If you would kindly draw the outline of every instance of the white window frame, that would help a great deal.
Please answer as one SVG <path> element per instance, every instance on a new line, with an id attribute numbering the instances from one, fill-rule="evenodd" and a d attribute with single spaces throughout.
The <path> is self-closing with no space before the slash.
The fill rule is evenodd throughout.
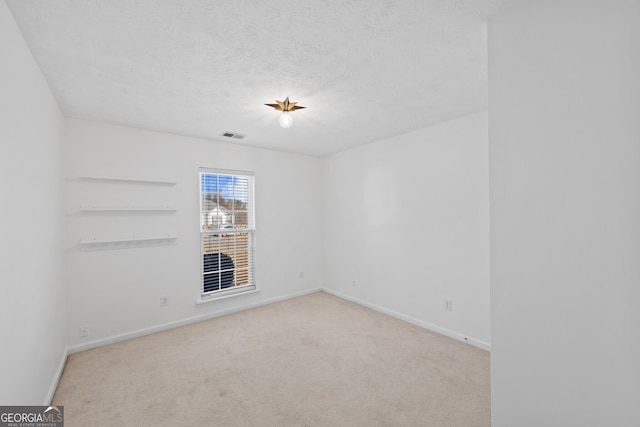
<path id="1" fill-rule="evenodd" d="M 255 280 L 255 176 L 253 172 L 199 167 L 198 180 L 199 217 L 198 224 L 200 232 L 200 278 L 199 285 L 200 297 L 198 303 L 207 302 L 242 294 L 258 292 Z M 214 230 L 203 230 L 203 197 L 202 174 L 210 174 L 226 176 L 235 176 L 247 179 L 247 228 L 226 228 Z M 211 236 L 228 235 L 240 235 L 246 233 L 248 241 L 247 255 L 248 269 L 248 283 L 240 286 L 236 285 L 227 288 L 205 292 L 205 253 L 205 239 Z M 218 264 L 219 272 L 224 269 Z M 237 268 L 234 264 L 234 275 Z"/>

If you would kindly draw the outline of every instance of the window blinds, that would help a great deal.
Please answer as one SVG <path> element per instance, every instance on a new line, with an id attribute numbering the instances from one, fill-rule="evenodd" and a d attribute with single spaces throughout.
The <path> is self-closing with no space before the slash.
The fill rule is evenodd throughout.
<path id="1" fill-rule="evenodd" d="M 214 170 L 200 170 L 200 219 L 202 272 L 201 291 L 203 297 L 215 297 L 255 289 L 254 272 L 254 196 L 253 191 L 254 177 L 251 173 Z"/>

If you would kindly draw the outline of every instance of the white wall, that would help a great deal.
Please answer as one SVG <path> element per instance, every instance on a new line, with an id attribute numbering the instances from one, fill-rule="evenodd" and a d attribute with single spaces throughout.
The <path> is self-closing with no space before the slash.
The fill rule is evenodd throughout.
<path id="1" fill-rule="evenodd" d="M 387 139 L 326 157 L 323 164 L 325 228 L 325 287 L 333 291 L 460 339 L 468 338 L 473 344 L 488 348 L 490 340 L 488 208 L 488 169 L 487 112 L 481 112 L 426 129 Z M 452 299 L 454 309 L 450 312 L 443 309 L 445 299 Z"/>
<path id="2" fill-rule="evenodd" d="M 320 162 L 318 158 L 259 149 L 79 120 L 67 119 L 63 158 L 65 183 L 64 212 L 64 269 L 69 301 L 69 321 L 65 337 L 73 351 L 93 346 L 95 339 L 102 343 L 122 334 L 136 334 L 141 330 L 148 332 L 164 325 L 262 303 L 322 287 L 322 224 Z M 196 306 L 195 302 L 200 294 L 199 186 L 198 167 L 254 171 L 256 182 L 256 282 L 261 291 L 255 294 L 244 295 Z M 121 237 L 168 232 L 179 236 L 174 245 L 94 251 L 80 251 L 79 239 Z M 110 206 L 176 206 L 176 213 L 102 213 L 80 212 L 78 208 L 85 205 Z M 84 181 L 78 178 L 82 174 L 178 181 L 176 186 L 164 186 Z M 89 326 L 90 337 L 79 338 L 79 326 Z M 167 294 L 169 301 L 168 307 L 160 307 L 160 296 Z"/>
<path id="3" fill-rule="evenodd" d="M 57 374 L 64 348 L 63 333 L 65 308 L 60 277 L 59 153 L 62 118 L 57 106 L 6 4 L 3 0 L 0 4 L 0 172 L 0 223 L 2 247 L 0 260 L 0 405 L 21 404 L 41 405 L 47 399 L 50 385 Z"/>
<path id="4" fill-rule="evenodd" d="M 640 261 L 640 25 L 640 1 L 548 0 L 519 3 L 491 18 L 489 29 L 491 231 L 492 381 L 493 426 L 640 426 Z"/>

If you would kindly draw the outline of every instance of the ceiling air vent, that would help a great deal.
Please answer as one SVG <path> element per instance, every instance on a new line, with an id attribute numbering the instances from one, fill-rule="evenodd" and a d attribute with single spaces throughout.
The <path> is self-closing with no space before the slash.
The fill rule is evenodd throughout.
<path id="1" fill-rule="evenodd" d="M 231 138 L 237 139 L 241 139 L 245 138 L 245 135 L 239 134 L 240 133 L 227 132 L 223 132 L 221 135 L 221 136 Z"/>

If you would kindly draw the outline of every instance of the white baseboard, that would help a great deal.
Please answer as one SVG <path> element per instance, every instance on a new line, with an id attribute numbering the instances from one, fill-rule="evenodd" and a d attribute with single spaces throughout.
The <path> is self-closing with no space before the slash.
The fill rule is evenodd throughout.
<path id="1" fill-rule="evenodd" d="M 55 373 L 51 384 L 44 401 L 43 405 L 48 406 L 50 405 L 56 390 L 65 366 L 68 354 L 68 348 L 65 348 L 62 353 L 61 359 Z"/>
<path id="2" fill-rule="evenodd" d="M 415 318 L 359 299 L 328 288 L 323 288 L 322 291 L 346 300 L 366 307 L 371 309 L 421 327 L 456 340 L 467 343 L 474 346 L 490 352 L 491 351 L 491 347 L 490 343 L 475 339 L 456 332 Z"/>
<path id="3" fill-rule="evenodd" d="M 272 298 L 258 302 L 212 313 L 209 313 L 145 328 L 96 340 L 67 347 L 66 354 L 72 354 L 120 342 L 187 325 L 211 319 L 262 306 L 321 291 L 320 287 Z"/>

